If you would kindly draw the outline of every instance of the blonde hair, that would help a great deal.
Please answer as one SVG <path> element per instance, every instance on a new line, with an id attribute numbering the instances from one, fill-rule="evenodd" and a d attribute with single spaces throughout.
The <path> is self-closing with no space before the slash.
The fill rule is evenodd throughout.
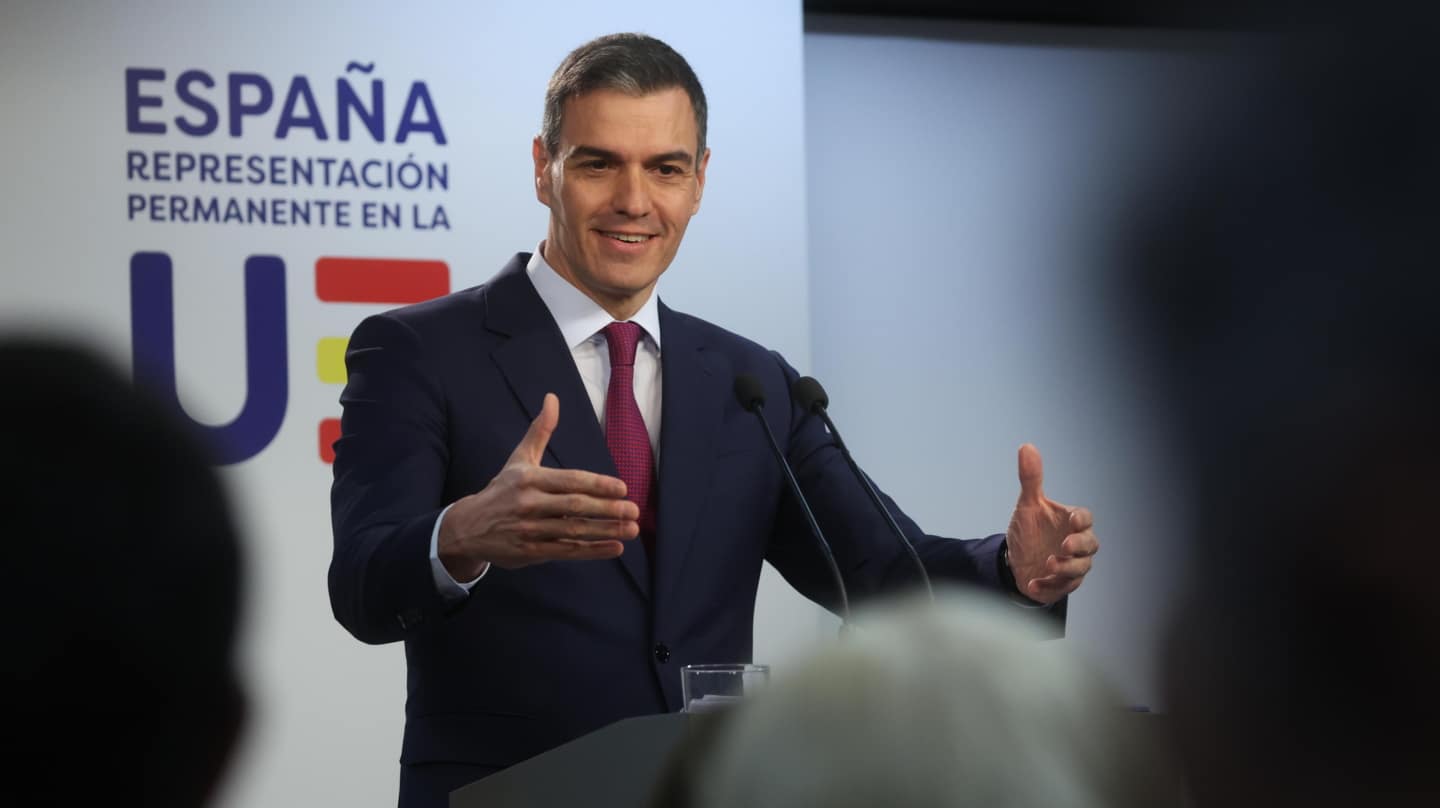
<path id="1" fill-rule="evenodd" d="M 911 598 L 868 611 L 853 634 L 800 664 L 732 717 L 697 783 L 701 806 L 768 808 L 873 806 L 931 808 L 938 806 L 1117 806 L 1153 804 L 1156 789 L 1137 784 L 1134 757 L 1143 744 L 1129 732 L 1141 718 L 1126 711 L 1114 690 L 1055 641 L 1044 641 L 1043 627 L 1005 602 L 969 592 L 944 591 L 934 604 Z"/>

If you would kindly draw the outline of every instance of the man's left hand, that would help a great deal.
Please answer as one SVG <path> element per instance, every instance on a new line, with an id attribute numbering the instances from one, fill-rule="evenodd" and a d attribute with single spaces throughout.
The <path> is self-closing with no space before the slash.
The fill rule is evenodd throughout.
<path id="1" fill-rule="evenodd" d="M 1088 509 L 1063 505 L 1046 497 L 1043 491 L 1043 467 L 1040 453 L 1032 444 L 1020 446 L 1018 462 L 1021 492 L 1006 534 L 1009 564 L 1020 593 L 1039 603 L 1052 604 L 1077 589 L 1090 569 L 1099 545 L 1093 530 L 1093 519 Z"/>

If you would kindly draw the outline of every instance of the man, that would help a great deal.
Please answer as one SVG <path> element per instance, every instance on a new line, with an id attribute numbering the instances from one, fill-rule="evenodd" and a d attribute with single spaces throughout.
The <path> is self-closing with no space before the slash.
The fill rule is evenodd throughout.
<path id="1" fill-rule="evenodd" d="M 537 198 L 552 211 L 547 236 L 535 255 L 519 254 L 486 285 L 365 320 L 352 337 L 332 500 L 336 545 L 330 573 L 331 602 L 339 622 L 367 643 L 405 640 L 410 683 L 400 792 L 402 805 L 439 805 L 449 790 L 624 717 L 678 709 L 681 665 L 750 659 L 754 600 L 762 563 L 768 560 L 807 597 L 834 608 L 834 585 L 752 415 L 737 405 L 731 390 L 737 374 L 756 377 L 770 402 L 764 412 L 832 543 L 847 584 L 858 598 L 913 581 L 911 563 L 862 494 L 822 426 L 793 406 L 788 389 L 797 374 L 778 355 L 731 333 L 668 308 L 652 295 L 701 203 L 708 157 L 704 91 L 683 57 L 658 40 L 626 33 L 594 40 L 570 54 L 550 81 L 542 130 L 532 146 Z M 1021 450 L 1022 494 L 1008 533 L 971 543 L 927 537 L 902 514 L 899 519 L 934 575 L 1013 591 L 1041 604 L 1055 604 L 1081 583 L 1097 547 L 1088 511 L 1061 506 L 1043 496 L 1039 454 L 1028 445 Z"/>

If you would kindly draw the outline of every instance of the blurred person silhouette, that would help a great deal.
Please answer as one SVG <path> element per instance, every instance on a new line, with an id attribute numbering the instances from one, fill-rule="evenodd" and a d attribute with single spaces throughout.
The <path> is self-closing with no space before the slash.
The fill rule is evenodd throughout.
<path id="1" fill-rule="evenodd" d="M 936 604 L 914 596 L 877 605 L 857 621 L 858 629 L 775 679 L 773 685 L 716 723 L 708 723 L 669 765 L 656 805 L 770 808 L 888 806 L 898 808 L 1049 806 L 1174 806 L 1178 795 L 1166 758 L 1138 717 L 1125 709 L 1114 690 L 1058 642 L 1040 642 L 1048 633 L 1041 624 L 989 595 L 951 589 L 937 594 Z"/>
<path id="2" fill-rule="evenodd" d="M 111 365 L 86 349 L 48 339 L 11 337 L 0 339 L 0 377 L 7 383 L 0 404 L 5 578 L 3 612 L 11 620 L 0 678 L 7 751 L 3 758 L 8 792 L 23 805 L 114 804 L 156 806 L 199 806 L 209 802 L 231 757 L 245 714 L 245 698 L 236 669 L 235 648 L 242 576 L 240 548 L 219 480 L 195 441 Z"/>
<path id="3" fill-rule="evenodd" d="M 1143 345 L 1164 391 L 1193 498 L 1189 593 L 1181 598 L 1166 654 L 1166 698 L 1190 790 L 1198 806 L 1440 805 L 1434 757 L 1440 721 L 1440 611 L 1434 591 L 1440 552 L 1435 532 L 1440 442 L 1434 384 L 1440 357 L 1435 311 L 1440 292 L 1432 234 L 1440 220 L 1440 155 L 1435 12 L 1367 3 L 1363 19 L 1334 17 L 1266 40 L 1267 53 L 1248 65 L 1246 88 L 1216 112 L 1172 178 L 1138 209 L 1152 212 L 1135 223 L 1121 284 L 1130 306 L 1131 343 Z"/>

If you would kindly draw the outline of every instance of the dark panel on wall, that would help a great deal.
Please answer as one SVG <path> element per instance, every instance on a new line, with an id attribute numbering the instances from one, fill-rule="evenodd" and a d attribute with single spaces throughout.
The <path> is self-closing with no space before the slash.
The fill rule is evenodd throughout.
<path id="1" fill-rule="evenodd" d="M 1208 28 L 1221 29 L 1266 27 L 1284 21 L 1313 8 L 1313 4 L 1232 0 L 1214 0 L 1210 2 L 1120 2 L 1116 0 L 884 0 L 804 0 L 804 11 L 808 14 L 838 14 L 864 16 L 918 17 L 989 22 L 1024 22 L 1054 25 L 1075 25 L 1117 27 Z"/>

